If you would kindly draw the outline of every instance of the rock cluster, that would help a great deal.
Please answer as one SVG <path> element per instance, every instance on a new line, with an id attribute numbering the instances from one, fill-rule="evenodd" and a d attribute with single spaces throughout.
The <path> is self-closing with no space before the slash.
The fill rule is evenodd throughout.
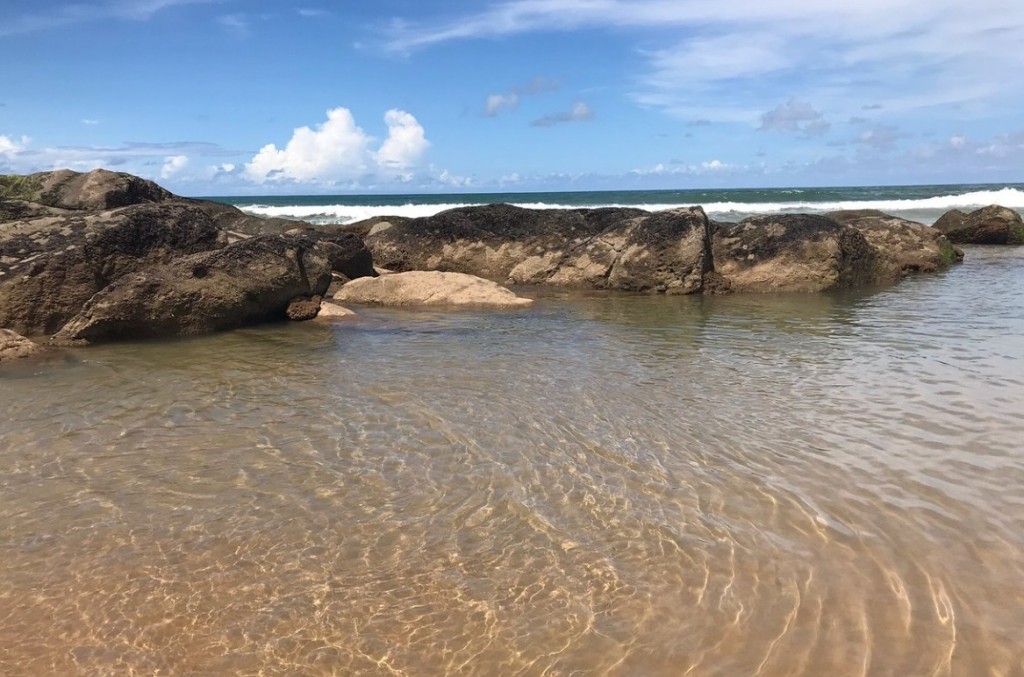
<path id="1" fill-rule="evenodd" d="M 131 175 L 98 170 L 84 174 L 64 170 L 21 177 L 0 177 L 0 326 L 28 337 L 50 337 L 52 342 L 72 344 L 205 333 L 269 320 L 313 317 L 334 275 L 347 279 L 375 275 L 371 253 L 357 235 L 343 232 L 319 233 L 300 223 L 288 221 L 290 234 L 279 234 L 283 228 L 223 204 L 180 198 L 149 181 Z M 299 313 L 295 301 L 306 300 L 306 309 Z"/>
<path id="2" fill-rule="evenodd" d="M 466 273 L 516 284 L 547 284 L 561 286 L 681 294 L 730 291 L 747 292 L 820 291 L 864 285 L 891 283 L 910 273 L 941 270 L 957 260 L 954 248 L 937 230 L 882 214 L 813 216 L 798 214 L 753 217 L 737 223 L 714 223 L 699 206 L 652 213 L 631 209 L 528 210 L 506 204 L 457 209 L 396 224 L 365 237 L 377 264 L 393 270 L 434 270 Z"/>
<path id="3" fill-rule="evenodd" d="M 25 337 L 45 337 L 54 344 L 74 344 L 207 333 L 272 320 L 340 319 L 354 314 L 337 303 L 518 308 L 532 303 L 493 282 L 674 294 L 733 292 L 810 292 L 894 282 L 909 274 L 941 271 L 963 258 L 951 242 L 1024 243 L 1024 225 L 1013 211 L 991 206 L 973 213 L 949 212 L 932 228 L 870 210 L 834 212 L 823 216 L 793 214 L 753 217 L 737 223 L 714 223 L 699 206 L 652 212 L 626 208 L 529 210 L 503 204 L 454 209 L 421 219 L 380 218 L 349 226 L 315 226 L 283 219 L 259 219 L 226 204 L 180 198 L 148 180 L 100 169 L 86 174 L 63 170 L 24 176 L 0 176 L 0 361 L 35 353 L 42 347 Z"/>

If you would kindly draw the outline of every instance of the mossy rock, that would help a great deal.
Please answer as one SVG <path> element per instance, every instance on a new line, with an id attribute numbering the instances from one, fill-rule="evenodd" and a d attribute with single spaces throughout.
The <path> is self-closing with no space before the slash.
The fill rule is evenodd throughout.
<path id="1" fill-rule="evenodd" d="M 0 198 L 16 200 L 34 201 L 37 196 L 40 187 L 38 180 L 33 176 L 17 175 L 0 175 Z"/>

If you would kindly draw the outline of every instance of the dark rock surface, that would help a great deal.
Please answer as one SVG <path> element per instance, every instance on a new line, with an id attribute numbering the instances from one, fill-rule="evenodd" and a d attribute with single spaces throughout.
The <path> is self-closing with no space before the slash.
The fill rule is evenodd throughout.
<path id="1" fill-rule="evenodd" d="M 519 284 L 540 284 L 640 291 L 653 290 L 672 293 L 692 293 L 702 291 L 703 276 L 711 270 L 709 220 L 700 208 L 679 209 L 653 214 L 637 209 L 613 208 L 602 209 L 530 210 L 507 205 L 493 205 L 453 209 L 433 216 L 399 223 L 366 238 L 378 266 L 396 271 L 433 270 L 464 273 Z"/>
<path id="2" fill-rule="evenodd" d="M 0 325 L 30 336 L 52 334 L 80 310 L 93 295 L 123 275 L 185 255 L 221 247 L 220 232 L 206 213 L 197 207 L 181 203 L 138 204 L 116 210 L 96 212 L 76 212 L 0 224 Z"/>
<path id="3" fill-rule="evenodd" d="M 320 249 L 292 238 L 265 235 L 241 241 L 218 250 L 186 256 L 121 277 L 92 297 L 80 313 L 69 321 L 54 337 L 54 343 L 94 343 L 121 340 L 202 334 L 287 318 L 289 306 L 295 299 L 322 296 L 330 283 L 331 275 L 328 255 Z"/>
<path id="4" fill-rule="evenodd" d="M 133 176 L 100 170 L 84 174 L 64 170 L 31 175 L 0 177 L 0 325 L 29 336 L 52 335 L 81 313 L 91 299 L 127 275 L 153 270 L 153 280 L 170 271 L 161 267 L 191 255 L 218 250 L 270 232 L 298 232 L 293 236 L 276 236 L 282 245 L 321 259 L 344 280 L 375 274 L 371 253 L 357 235 L 341 232 L 321 233 L 298 221 L 259 219 L 223 203 L 179 198 L 153 183 Z M 212 259 L 213 268 L 229 268 L 244 279 L 251 270 L 241 262 L 248 254 L 257 279 L 267 267 L 265 239 L 260 248 L 232 247 L 230 260 Z M 277 295 L 257 288 L 256 299 L 270 303 L 265 313 L 255 311 L 248 298 L 235 297 L 241 305 L 235 318 L 274 318 L 285 315 Z M 201 321 L 194 316 L 170 333 L 195 333 L 203 327 L 215 328 L 237 326 L 238 319 Z M 222 298 L 196 303 L 196 308 L 231 316 Z M 295 295 L 307 297 L 320 283 L 305 286 L 290 284 L 286 275 L 283 290 L 298 289 Z M 191 292 L 217 294 L 212 287 L 196 284 Z M 172 327 L 166 318 L 153 327 Z M 137 335 L 157 335 L 141 328 Z M 132 332 L 118 329 L 127 337 Z"/>
<path id="5" fill-rule="evenodd" d="M 350 279 L 354 279 L 362 277 L 375 277 L 374 262 L 372 254 L 362 238 L 355 234 L 341 231 L 333 232 L 324 232 L 312 229 L 307 229 L 291 236 L 311 246 L 316 245 L 328 256 L 332 271 Z"/>
<path id="6" fill-rule="evenodd" d="M 934 228 L 943 233 L 953 244 L 978 244 L 1019 245 L 1024 244 L 1024 220 L 1016 211 L 996 205 L 992 205 L 967 213 L 953 209 L 935 221 Z"/>
<path id="7" fill-rule="evenodd" d="M 919 223 L 888 215 L 876 210 L 848 210 L 829 213 L 825 215 L 840 223 L 857 229 L 877 253 L 884 268 L 880 273 L 882 280 L 888 279 L 897 280 L 909 274 L 938 272 L 963 259 L 963 252 L 955 247 L 941 232 Z"/>
<path id="8" fill-rule="evenodd" d="M 633 209 L 562 210 L 526 210 L 506 205 L 454 209 L 431 217 L 396 224 L 366 238 L 378 265 L 395 270 L 432 270 L 462 272 L 515 284 L 536 284 L 665 293 L 811 291 L 893 282 L 912 270 L 938 270 L 956 259 L 952 249 L 939 234 L 932 236 L 925 227 L 871 211 L 839 215 L 850 223 L 845 226 L 830 218 L 798 214 L 757 217 L 738 223 L 712 223 L 699 207 L 651 213 Z"/>
<path id="9" fill-rule="evenodd" d="M 728 290 L 740 292 L 812 292 L 874 284 L 888 280 L 878 255 L 859 231 L 822 216 L 799 214 L 751 217 L 735 224 L 719 224 L 715 230 L 713 247 L 715 271 L 724 282 Z"/>
<path id="10" fill-rule="evenodd" d="M 293 299 L 288 305 L 286 309 L 286 316 L 293 321 L 303 321 L 310 320 L 316 317 L 320 311 L 322 298 L 319 296 L 313 296 L 307 298 L 301 297 Z"/>

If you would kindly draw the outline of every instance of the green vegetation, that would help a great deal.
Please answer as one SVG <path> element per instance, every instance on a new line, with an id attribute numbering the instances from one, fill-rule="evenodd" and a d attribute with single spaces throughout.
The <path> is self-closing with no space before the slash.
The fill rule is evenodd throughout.
<path id="1" fill-rule="evenodd" d="M 1024 244 L 1024 225 L 1013 225 L 1010 230 L 1010 234 L 1008 240 L 1009 244 Z"/>
<path id="2" fill-rule="evenodd" d="M 37 182 L 32 176 L 14 175 L 0 175 L 0 198 L 13 199 L 18 199 L 30 201 L 35 197 L 39 187 Z"/>
<path id="3" fill-rule="evenodd" d="M 956 263 L 959 259 L 956 249 L 949 241 L 944 242 L 940 240 L 938 244 L 939 245 L 940 255 L 943 262 L 944 266 L 948 267 Z"/>

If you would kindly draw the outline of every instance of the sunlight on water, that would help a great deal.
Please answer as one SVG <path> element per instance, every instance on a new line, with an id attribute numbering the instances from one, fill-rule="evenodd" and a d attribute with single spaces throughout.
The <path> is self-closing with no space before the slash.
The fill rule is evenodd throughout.
<path id="1" fill-rule="evenodd" d="M 70 360 L 16 367 L 0 372 L 0 674 L 763 675 L 1009 675 L 1024 672 L 1024 418 L 1024 249 L 969 249 L 965 266 L 872 293 L 688 298 L 527 291 L 539 300 L 529 311 L 498 314 L 366 311 L 352 324 L 261 327 L 198 340 L 105 347 L 75 352 Z"/>

